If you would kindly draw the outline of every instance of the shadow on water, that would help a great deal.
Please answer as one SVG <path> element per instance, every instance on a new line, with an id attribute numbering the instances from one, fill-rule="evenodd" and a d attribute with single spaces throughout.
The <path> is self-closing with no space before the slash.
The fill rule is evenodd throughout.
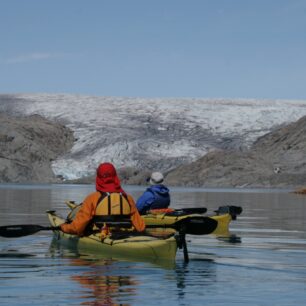
<path id="1" fill-rule="evenodd" d="M 226 236 L 219 236 L 215 238 L 218 239 L 218 240 L 232 244 L 234 244 L 238 243 L 238 244 L 242 242 L 241 237 L 234 234 L 230 234 Z"/>

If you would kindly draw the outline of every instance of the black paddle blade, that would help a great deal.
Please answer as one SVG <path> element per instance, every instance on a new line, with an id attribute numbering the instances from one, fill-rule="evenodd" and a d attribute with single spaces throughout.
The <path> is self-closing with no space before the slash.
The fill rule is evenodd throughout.
<path id="1" fill-rule="evenodd" d="M 197 207 L 195 208 L 186 208 L 176 209 L 172 212 L 166 213 L 166 215 L 171 215 L 178 216 L 192 214 L 203 214 L 207 212 L 207 208 L 203 207 Z"/>
<path id="2" fill-rule="evenodd" d="M 232 205 L 230 206 L 220 206 L 217 211 L 216 209 L 215 211 L 217 214 L 218 215 L 226 214 L 230 214 L 233 220 L 236 220 L 238 214 L 239 216 L 242 212 L 242 207 L 238 206 L 234 206 Z"/>
<path id="3" fill-rule="evenodd" d="M 203 207 L 196 207 L 194 208 L 183 208 L 182 210 L 187 213 L 192 214 L 203 214 L 207 212 L 207 208 Z"/>
<path id="4" fill-rule="evenodd" d="M 204 235 L 211 234 L 217 227 L 218 223 L 219 222 L 214 219 L 208 217 L 204 217 L 198 216 L 200 217 L 192 217 L 184 219 L 176 223 L 176 227 L 180 230 L 183 230 L 186 234 L 197 235 Z"/>
<path id="5" fill-rule="evenodd" d="M 0 229 L 0 236 L 10 238 L 15 238 L 29 235 L 37 233 L 38 231 L 45 230 L 52 230 L 52 227 L 46 227 L 38 225 L 31 225 L 27 224 L 29 225 L 17 225 L 1 226 Z"/>

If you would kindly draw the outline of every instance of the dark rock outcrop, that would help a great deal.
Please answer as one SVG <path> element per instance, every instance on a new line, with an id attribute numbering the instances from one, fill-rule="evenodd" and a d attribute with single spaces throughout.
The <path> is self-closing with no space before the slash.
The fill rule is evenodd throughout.
<path id="1" fill-rule="evenodd" d="M 37 182 L 42 183 L 59 182 L 61 178 L 56 178 L 51 168 L 51 162 L 66 152 L 72 147 L 74 141 L 73 132 L 61 124 L 52 122 L 38 115 L 34 115 L 27 117 L 13 117 L 6 114 L 0 113 L 0 182 L 13 182 L 17 183 L 26 182 Z"/>
<path id="2" fill-rule="evenodd" d="M 168 173 L 166 180 L 169 185 L 184 186 L 219 187 L 294 187 L 306 185 L 306 116 L 296 122 L 278 129 L 261 137 L 245 152 L 229 151 L 224 150 L 211 152 L 198 160 L 187 165 L 183 165 Z"/>

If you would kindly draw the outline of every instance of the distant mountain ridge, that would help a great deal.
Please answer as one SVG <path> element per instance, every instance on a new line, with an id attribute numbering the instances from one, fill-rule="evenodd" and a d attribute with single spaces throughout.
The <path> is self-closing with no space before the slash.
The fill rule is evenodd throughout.
<path id="1" fill-rule="evenodd" d="M 61 144 L 73 142 L 72 147 L 62 145 L 62 151 L 52 161 L 53 176 L 61 179 L 92 182 L 95 167 L 102 161 L 109 161 L 115 164 L 124 182 L 131 184 L 143 184 L 146 176 L 153 170 L 159 170 L 165 173 L 170 184 L 181 185 L 208 186 L 225 184 L 224 180 L 202 174 L 194 181 L 186 174 L 175 172 L 187 165 L 189 167 L 200 160 L 211 158 L 216 154 L 220 154 L 221 169 L 230 151 L 235 153 L 227 163 L 234 163 L 237 154 L 244 158 L 250 147 L 254 150 L 254 141 L 272 130 L 297 120 L 306 114 L 306 101 L 237 100 L 223 99 L 216 100 L 206 99 L 151 99 L 81 96 L 76 95 L 24 94 L 12 95 L 0 95 L 0 111 L 7 116 L 26 116 L 39 115 L 55 125 L 64 126 L 72 134 Z M 234 180 L 230 184 L 227 177 L 227 185 L 231 186 L 252 185 L 249 180 Z M 269 165 L 269 169 L 273 169 L 278 162 L 274 159 Z M 248 170 L 247 164 L 243 166 L 237 164 L 236 167 Z M 200 173 L 201 169 L 194 168 L 194 174 Z M 283 164 L 282 174 L 286 168 Z"/>

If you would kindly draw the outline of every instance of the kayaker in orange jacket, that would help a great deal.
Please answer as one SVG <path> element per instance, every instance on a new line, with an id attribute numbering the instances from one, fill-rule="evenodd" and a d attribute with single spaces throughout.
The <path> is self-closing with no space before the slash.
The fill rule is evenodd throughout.
<path id="1" fill-rule="evenodd" d="M 122 188 L 114 166 L 110 163 L 103 163 L 98 166 L 96 177 L 96 191 L 88 195 L 84 200 L 82 205 L 80 209 L 76 215 L 74 220 L 70 223 L 65 223 L 60 226 L 61 230 L 66 233 L 82 236 L 87 226 L 91 221 L 95 215 L 97 206 L 99 204 L 102 194 L 107 193 L 120 193 L 127 199 L 129 206 L 130 213 L 129 214 L 132 224 L 136 230 L 140 232 L 145 230 L 145 225 L 144 221 L 141 217 L 136 207 L 134 200 L 132 196 L 127 194 Z"/>

